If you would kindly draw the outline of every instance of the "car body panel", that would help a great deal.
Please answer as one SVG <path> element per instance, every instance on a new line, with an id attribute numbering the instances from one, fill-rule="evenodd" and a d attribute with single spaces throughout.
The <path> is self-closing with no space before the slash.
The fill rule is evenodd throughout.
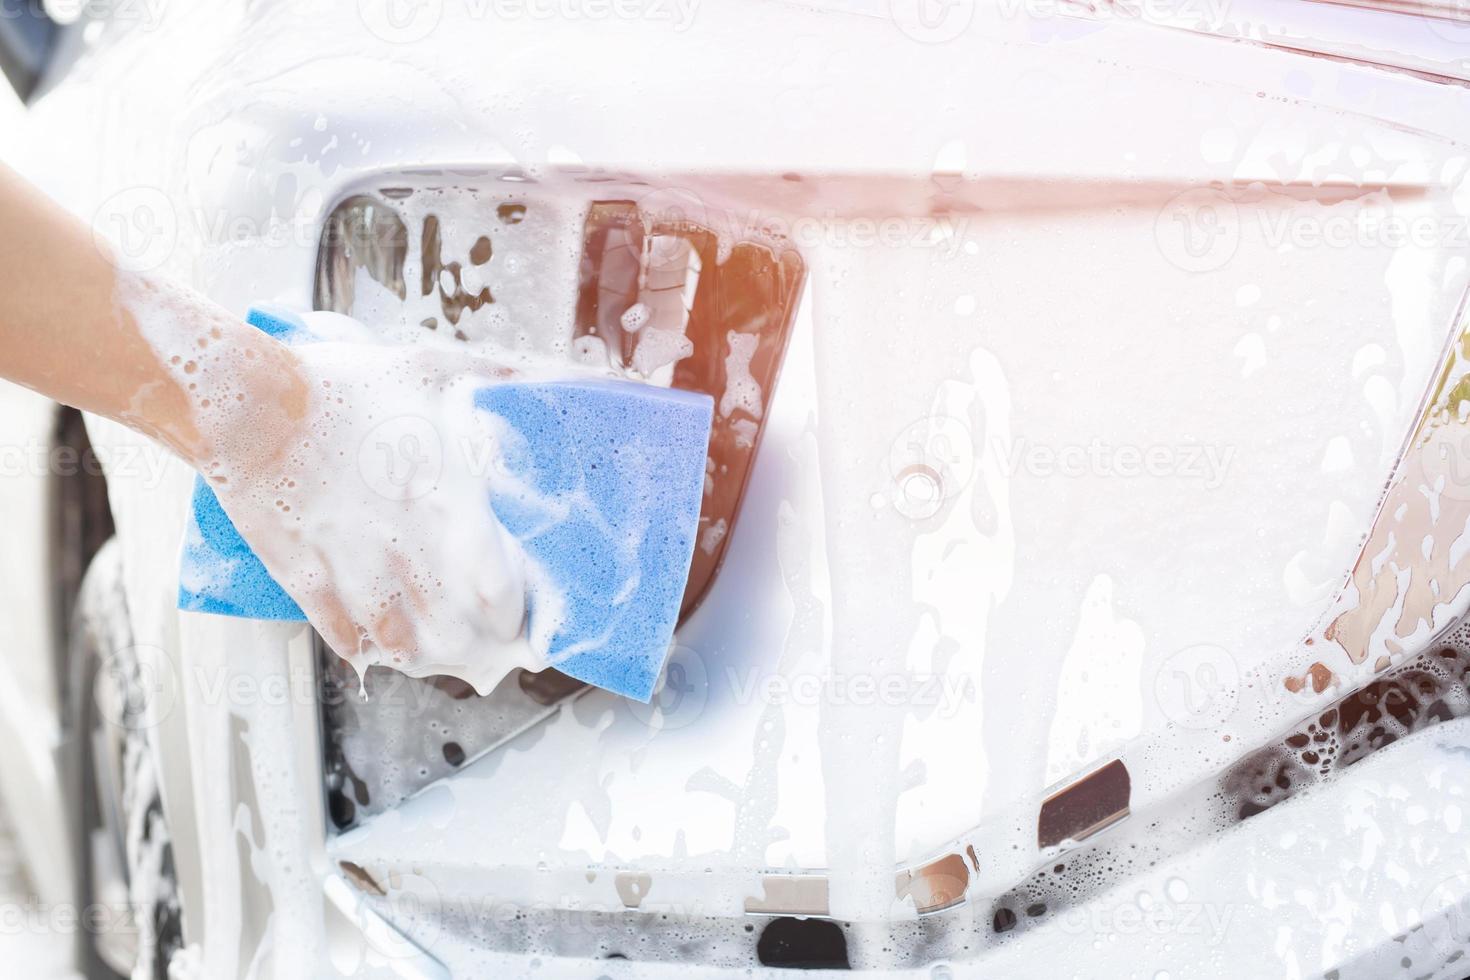
<path id="1" fill-rule="evenodd" d="M 34 881 L 41 897 L 50 902 L 64 901 L 70 892 L 70 850 L 65 821 L 56 818 L 64 804 L 57 762 L 61 736 L 61 680 L 55 673 L 60 662 L 52 627 L 51 569 L 46 541 L 51 520 L 47 457 L 52 443 L 54 412 L 51 402 L 17 386 L 0 383 L 0 418 L 5 419 L 5 479 L 0 479 L 0 506 L 10 523 L 0 569 L 0 592 L 5 596 L 5 614 L 0 619 L 0 644 L 15 655 L 0 658 L 0 743 L 8 747 L 0 774 L 0 787 L 17 817 L 14 827 L 24 849 L 35 863 Z"/>
<path id="2" fill-rule="evenodd" d="M 1298 648 L 1353 560 L 1443 350 L 1465 286 L 1464 249 L 1444 241 L 1395 259 L 1354 243 L 1330 253 L 1336 275 L 1363 290 L 1318 291 L 1317 251 L 1280 257 L 1267 218 L 1374 214 L 1444 223 L 1464 212 L 1461 87 L 1293 51 L 1310 26 L 1250 45 L 1131 20 L 1001 15 L 984 6 L 956 37 L 914 36 L 912 22 L 754 1 L 701 7 L 682 30 L 674 20 L 478 19 L 451 3 L 429 27 L 375 21 L 371 4 L 181 6 L 161 22 L 116 18 L 93 33 L 32 109 L 32 175 L 101 228 L 145 214 L 164 221 L 131 258 L 178 276 L 237 314 L 260 300 L 310 308 L 321 218 L 350 190 L 393 173 L 434 171 L 469 183 L 509 173 L 552 189 L 597 169 L 693 196 L 715 221 L 733 212 L 745 226 L 793 214 L 905 220 L 910 238 L 880 247 L 822 233 L 799 244 L 812 275 L 746 500 L 721 576 L 679 635 L 681 663 L 699 696 L 645 713 L 597 692 L 564 706 L 549 722 L 339 841 L 325 834 L 313 685 L 270 697 L 271 678 L 304 676 L 313 663 L 308 631 L 175 612 L 177 560 L 191 477 L 181 462 L 109 475 L 137 639 L 166 684 L 155 705 L 162 779 L 191 942 L 200 945 L 205 975 L 314 975 L 333 947 L 325 923 L 340 862 L 414 872 L 438 894 L 477 902 L 497 879 L 521 902 L 625 904 L 617 874 L 716 875 L 701 911 L 739 920 L 763 870 L 820 870 L 842 858 L 885 887 L 898 865 L 923 861 L 981 825 L 997 845 L 973 876 L 976 896 L 1007 888 L 1040 860 L 1030 815 L 1052 786 L 1130 746 L 1140 759 L 1165 742 L 1164 720 L 1137 690 L 1177 651 L 1202 641 L 1229 649 L 1241 671 L 1301 669 Z M 1244 455 L 1222 490 L 1184 481 L 1055 480 L 1006 470 L 1018 437 L 1052 448 L 1087 445 L 1097 435 L 1139 446 L 1220 445 Z M 943 426 L 989 431 L 947 525 L 920 533 L 893 515 L 891 460 L 914 422 Z M 940 689 L 975 701 L 885 722 L 888 742 L 871 741 L 872 704 L 763 700 L 771 676 L 786 684 L 831 672 L 940 678 Z M 1241 192 L 1236 264 L 1170 250 L 1170 203 L 1200 188 Z M 12 629 L 31 628 L 35 543 L 4 558 Z M 1209 769 L 1312 707 L 1281 698 L 1241 725 L 1241 742 L 1210 746 Z M 1271 308 L 1312 310 L 1299 324 L 1309 340 L 1342 323 L 1330 356 L 1251 312 L 1264 288 Z M 1068 684 L 1100 649 L 1134 680 L 1105 697 Z M 867 880 L 836 883 L 832 915 L 882 919 Z M 1134 789 L 1135 810 L 1165 801 L 1198 771 L 1167 766 Z M 1452 39 L 1401 48 L 1392 67 L 1450 72 Z M 92 442 L 114 458 L 158 451 L 120 426 L 92 419 Z M 1297 949 L 1303 971 L 1336 969 L 1368 953 L 1351 944 Z M 1305 5 L 1345 35 L 1386 15 Z M 896 969 L 876 932 L 853 944 L 856 965 Z M 1157 377 L 1158 396 L 1078 408 L 1107 383 L 1140 393 Z M 45 722 L 25 723 L 35 785 L 43 784 Z M 1193 310 L 1221 311 L 1230 331 L 1200 338 L 1188 322 Z M 1322 472 L 1320 453 L 1337 437 L 1361 465 Z M 101 153 L 70 155 L 58 134 L 97 132 Z M 923 238 L 938 212 L 965 219 L 957 237 Z M 10 480 L 17 507 L 41 507 L 40 485 Z M 1206 864 L 1190 880 L 1219 880 L 1223 897 L 1242 880 Z M 11 690 L 41 691 L 45 673 L 26 665 Z M 494 959 L 440 932 L 446 956 Z M 1205 735 L 1185 733 L 1164 755 L 1200 752 Z M 1089 325 L 1139 323 L 1126 342 Z M 1187 943 L 1149 956 L 1191 962 Z M 992 648 L 939 655 L 983 635 Z M 572 269 L 542 287 L 575 292 Z M 45 415 L 29 402 L 25 425 L 43 431 Z M 1161 515 L 1120 527 L 1105 514 Z M 857 404 L 861 391 L 886 391 L 883 405 Z M 1262 369 L 1252 351 L 1270 342 L 1275 358 Z M 7 774 L 7 800 L 33 791 Z M 1364 51 L 1329 37 L 1335 58 Z M 1309 488 L 1278 477 L 1316 471 Z M 946 539 L 972 549 L 949 561 Z"/>

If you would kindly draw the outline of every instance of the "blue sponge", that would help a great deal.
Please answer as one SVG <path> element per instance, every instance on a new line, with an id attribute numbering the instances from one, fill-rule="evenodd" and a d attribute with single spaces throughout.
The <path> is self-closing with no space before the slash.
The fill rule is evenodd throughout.
<path id="1" fill-rule="evenodd" d="M 617 381 L 501 383 L 477 391 L 474 404 L 501 422 L 501 477 L 488 480 L 487 499 L 498 519 L 521 544 L 529 560 L 528 618 L 531 635 L 549 638 L 550 664 L 578 680 L 644 701 L 650 697 L 668 653 L 693 553 L 704 480 L 713 401 L 706 395 Z M 301 610 L 270 576 L 239 535 L 206 483 L 197 482 L 184 550 L 179 599 L 180 609 L 272 620 L 303 620 Z M 303 320 L 286 312 L 254 309 L 249 322 L 288 343 L 311 340 Z"/>
<path id="2" fill-rule="evenodd" d="M 196 477 L 190 519 L 185 532 L 178 603 L 180 609 L 264 620 L 306 620 L 304 613 L 270 575 L 236 529 L 206 482 Z M 249 310 L 248 322 L 286 344 L 310 338 L 301 319 L 288 311 L 258 307 Z"/>
<path id="3" fill-rule="evenodd" d="M 512 435 L 502 443 L 502 465 L 525 490 L 503 489 L 490 497 L 495 513 L 550 582 L 531 581 L 527 602 L 533 636 L 544 617 L 559 615 L 548 651 L 557 669 L 586 683 L 648 701 L 668 651 L 692 557 L 704 481 L 712 402 L 709 396 L 621 382 L 499 384 L 478 391 L 474 403 L 505 422 Z"/>

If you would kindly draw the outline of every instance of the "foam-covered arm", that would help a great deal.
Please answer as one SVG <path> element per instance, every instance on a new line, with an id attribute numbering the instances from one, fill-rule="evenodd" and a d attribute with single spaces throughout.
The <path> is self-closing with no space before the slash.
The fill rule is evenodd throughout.
<path id="1" fill-rule="evenodd" d="M 63 403 L 120 421 L 165 443 L 194 465 L 203 466 L 224 452 L 244 448 L 220 446 L 209 434 L 234 431 L 225 416 L 239 408 L 198 394 L 204 380 L 182 370 L 200 339 L 237 352 L 235 386 L 252 394 L 252 410 L 274 416 L 269 421 L 283 426 L 302 417 L 305 407 L 305 388 L 292 351 L 201 298 L 162 281 L 123 271 L 87 228 L 8 168 L 0 165 L 0 270 L 0 375 Z M 171 337 L 177 350 L 169 354 L 169 336 L 145 336 L 141 310 L 165 311 L 166 326 L 184 326 Z M 152 297 L 152 303 L 128 303 L 128 296 Z M 204 416 L 222 420 L 212 427 Z"/>
<path id="2" fill-rule="evenodd" d="M 524 589 L 502 531 L 484 500 L 483 479 L 446 463 L 442 471 L 419 470 L 413 496 L 396 494 L 395 433 L 380 430 L 386 405 L 449 439 L 473 410 L 468 394 L 496 373 L 461 353 L 316 344 L 309 353 L 288 347 L 185 288 L 124 270 L 84 226 L 11 171 L 0 169 L 0 375 L 67 404 L 119 421 L 166 444 L 198 469 L 251 549 L 337 652 L 360 668 L 377 662 L 413 672 L 457 673 L 483 683 L 509 659 L 523 659 Z"/>

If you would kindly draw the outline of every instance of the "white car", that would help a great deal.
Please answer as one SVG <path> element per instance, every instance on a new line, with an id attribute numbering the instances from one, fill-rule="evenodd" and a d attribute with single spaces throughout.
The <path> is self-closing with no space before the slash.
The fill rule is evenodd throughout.
<path id="1" fill-rule="evenodd" d="M 331 3 L 50 0 L 0 9 L 0 66 L 29 103 L 13 163 L 94 227 L 129 266 L 170 274 L 241 315 L 260 303 L 419 326 L 486 353 L 531 351 L 713 396 L 716 412 L 699 535 L 675 649 L 652 705 L 519 670 L 486 697 L 459 682 L 370 671 L 363 687 L 306 626 L 178 612 L 179 556 L 194 474 L 141 436 L 9 387 L 1 391 L 0 786 L 43 905 L 78 912 L 57 929 L 88 977 L 702 977 L 827 967 L 890 977 L 1462 977 L 1470 973 L 1470 661 L 1466 420 L 1470 26 L 1451 0 L 1338 4 L 1252 0 L 375 0 Z"/>

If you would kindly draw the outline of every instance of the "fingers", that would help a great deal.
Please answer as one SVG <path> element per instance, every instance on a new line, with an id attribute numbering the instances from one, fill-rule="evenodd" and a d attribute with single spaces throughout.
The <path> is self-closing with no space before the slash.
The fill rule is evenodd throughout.
<path id="1" fill-rule="evenodd" d="M 339 657 L 349 661 L 362 652 L 366 638 L 364 631 L 360 630 L 346 608 L 334 594 L 324 592 L 317 597 L 312 609 L 308 611 L 309 618 L 331 650 Z"/>
<path id="2" fill-rule="evenodd" d="M 414 625 L 414 618 L 403 597 L 395 598 L 372 622 L 369 633 L 372 642 L 398 666 L 408 666 L 418 659 L 416 645 L 417 632 Z"/>
<path id="3" fill-rule="evenodd" d="M 416 623 L 426 614 L 426 605 L 421 591 L 416 584 L 413 562 L 401 550 L 391 550 L 384 557 L 385 577 L 384 588 L 392 582 L 393 591 L 380 601 L 378 610 L 367 624 L 370 638 L 382 653 L 398 664 L 407 665 L 418 659 Z"/>

